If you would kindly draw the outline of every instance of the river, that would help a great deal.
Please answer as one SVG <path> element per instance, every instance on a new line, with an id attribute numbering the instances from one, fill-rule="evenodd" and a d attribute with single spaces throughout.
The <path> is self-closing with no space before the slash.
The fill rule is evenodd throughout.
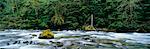
<path id="1" fill-rule="evenodd" d="M 119 33 L 111 32 L 95 31 L 69 31 L 63 30 L 65 31 L 52 31 L 55 33 L 54 38 L 55 39 L 38 39 L 38 35 L 41 33 L 41 30 L 12 30 L 14 29 L 10 30 L 0 31 L 0 48 L 3 49 L 150 49 L 150 33 L 135 33 L 137 32 L 129 33 Z"/>

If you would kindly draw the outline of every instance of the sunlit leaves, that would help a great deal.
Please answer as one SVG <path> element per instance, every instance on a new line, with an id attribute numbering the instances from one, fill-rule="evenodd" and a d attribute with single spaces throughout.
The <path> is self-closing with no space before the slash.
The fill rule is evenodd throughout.
<path id="1" fill-rule="evenodd" d="M 56 14 L 51 18 L 51 22 L 57 25 L 61 25 L 64 24 L 64 20 L 62 15 Z"/>

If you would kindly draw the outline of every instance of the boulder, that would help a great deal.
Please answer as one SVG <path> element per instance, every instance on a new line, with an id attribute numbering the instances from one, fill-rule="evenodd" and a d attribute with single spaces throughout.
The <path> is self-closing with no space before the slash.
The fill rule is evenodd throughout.
<path id="1" fill-rule="evenodd" d="M 41 39 L 53 39 L 54 37 L 54 33 L 49 29 L 42 31 L 42 34 L 41 32 L 38 38 Z"/>

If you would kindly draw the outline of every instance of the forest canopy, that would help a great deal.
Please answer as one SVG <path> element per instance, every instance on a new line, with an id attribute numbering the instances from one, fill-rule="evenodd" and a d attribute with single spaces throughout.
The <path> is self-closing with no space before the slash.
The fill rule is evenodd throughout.
<path id="1" fill-rule="evenodd" d="M 62 29 L 80 29 L 84 26 L 86 26 L 91 25 L 91 20 L 91 16 L 93 16 L 93 24 L 92 24 L 95 28 L 102 28 L 113 29 L 132 30 L 142 29 L 146 30 L 150 30 L 150 0 L 0 0 L 0 29 L 41 29 L 50 28 L 53 30 L 55 30 L 59 28 Z"/>

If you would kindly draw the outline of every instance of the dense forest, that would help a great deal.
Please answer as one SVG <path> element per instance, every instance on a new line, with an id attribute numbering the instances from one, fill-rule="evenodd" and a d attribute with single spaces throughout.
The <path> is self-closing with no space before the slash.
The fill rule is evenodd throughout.
<path id="1" fill-rule="evenodd" d="M 58 28 L 63 30 L 64 29 L 72 29 L 70 30 L 79 29 L 79 30 L 82 29 L 84 27 L 92 26 L 97 29 L 100 28 L 112 29 L 121 30 L 142 30 L 149 31 L 150 29 L 150 0 L 0 0 L 0 29 L 43 29 L 50 28 L 53 30 L 57 30 Z"/>

